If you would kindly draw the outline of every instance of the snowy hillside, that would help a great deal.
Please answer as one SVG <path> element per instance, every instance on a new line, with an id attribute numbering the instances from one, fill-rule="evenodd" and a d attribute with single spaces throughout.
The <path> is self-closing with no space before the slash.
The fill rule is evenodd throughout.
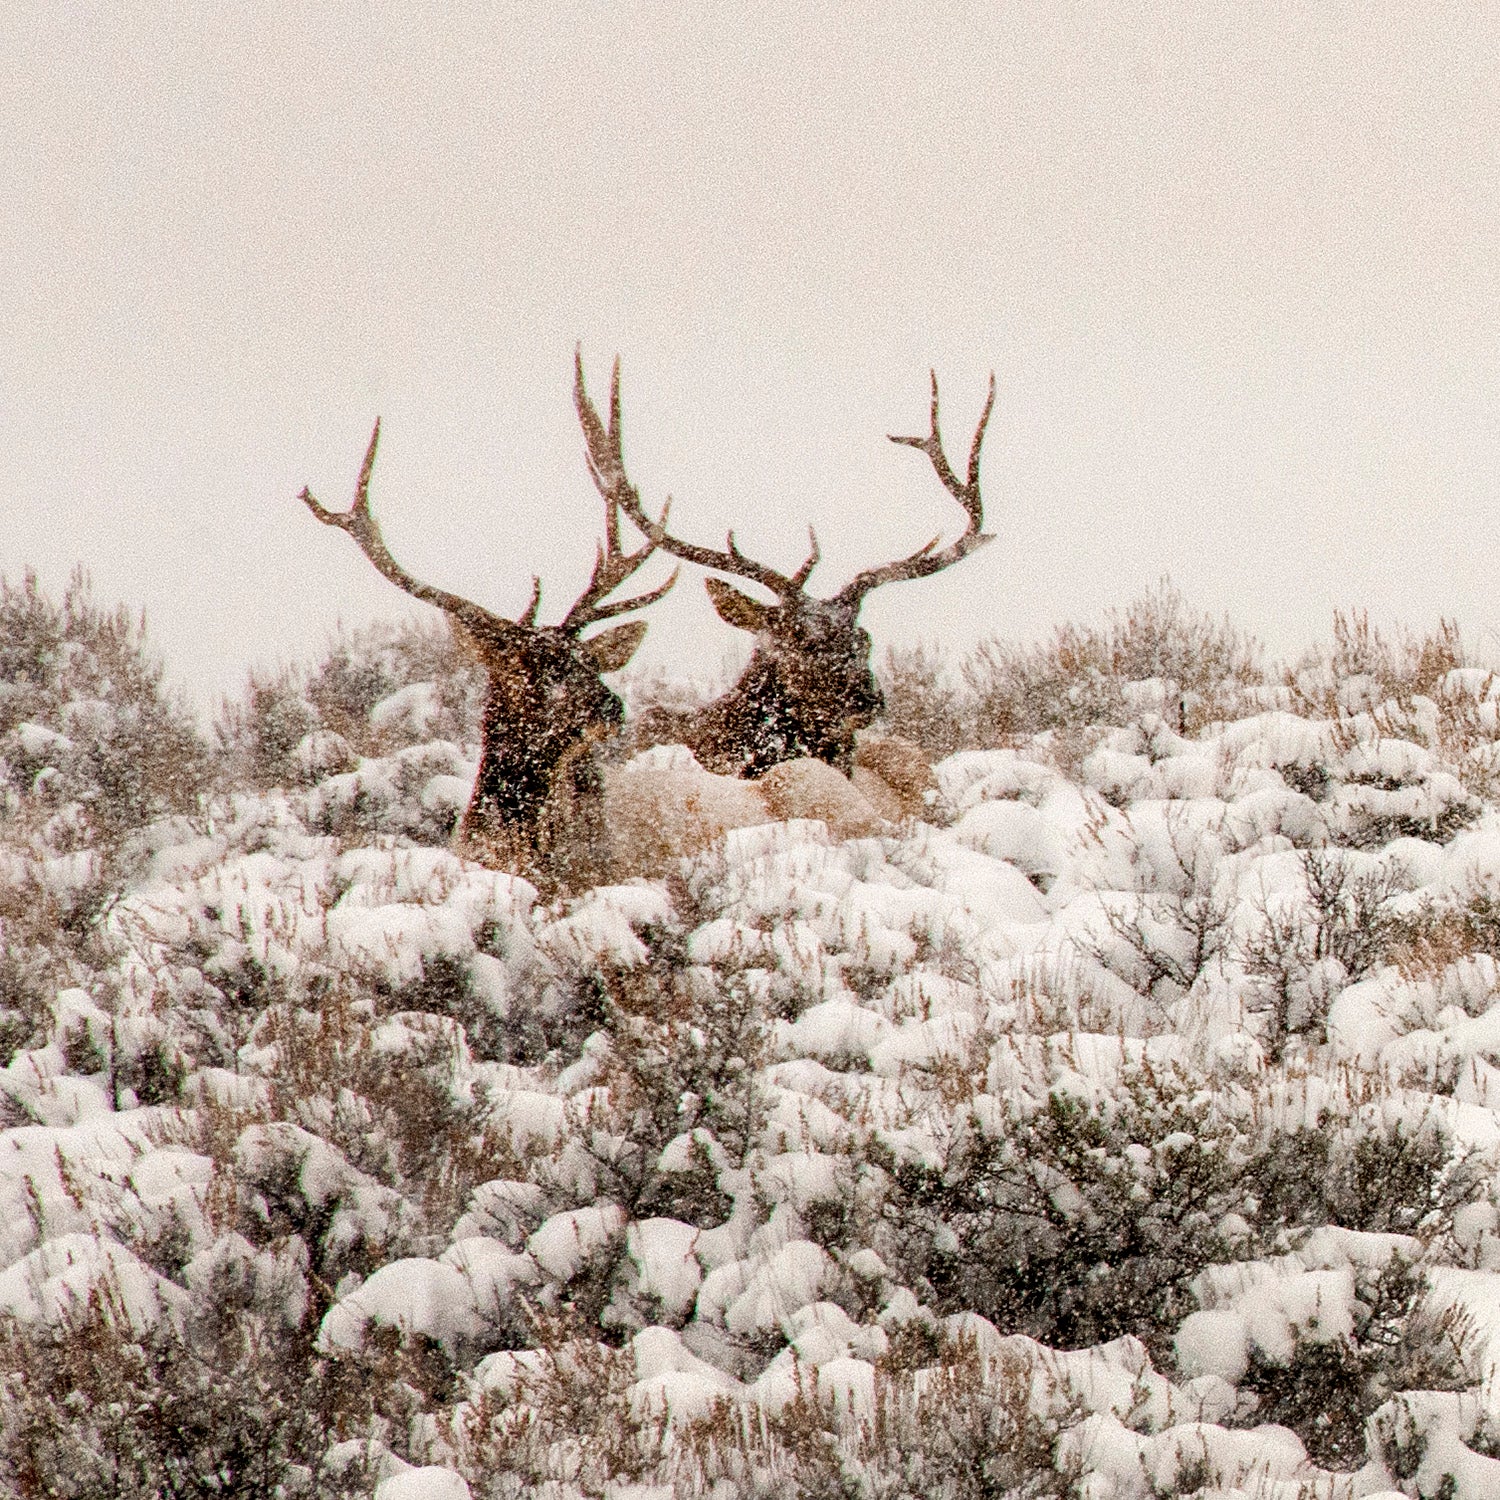
<path id="1" fill-rule="evenodd" d="M 472 693 L 438 644 L 409 633 L 312 675 L 258 686 L 209 751 L 163 706 L 156 683 L 99 666 L 99 617 L 66 623 L 11 589 L 1 667 L 0 976 L 0 1491 L 20 1495 L 685 1496 L 1339 1497 L 1500 1495 L 1500 682 L 1458 656 L 1351 635 L 1294 674 L 1161 672 L 1061 655 L 1092 708 L 1040 730 L 1024 722 L 940 760 L 931 820 L 840 845 L 816 822 L 743 829 L 675 873 L 545 905 L 525 882 L 458 859 L 443 844 L 473 776 Z M 122 743 L 140 786 L 122 820 L 98 769 Z"/>

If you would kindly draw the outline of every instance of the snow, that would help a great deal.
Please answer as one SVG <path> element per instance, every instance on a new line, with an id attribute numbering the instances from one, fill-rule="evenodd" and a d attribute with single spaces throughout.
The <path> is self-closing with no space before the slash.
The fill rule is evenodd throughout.
<path id="1" fill-rule="evenodd" d="M 732 1332 L 741 1333 L 778 1328 L 784 1318 L 815 1300 L 833 1273 L 833 1263 L 823 1248 L 807 1240 L 794 1240 L 782 1246 L 752 1272 L 743 1290 L 723 1307 L 723 1325 Z"/>
<path id="2" fill-rule="evenodd" d="M 557 1281 L 565 1283 L 577 1276 L 594 1256 L 604 1249 L 613 1237 L 622 1233 L 627 1222 L 624 1210 L 615 1204 L 600 1204 L 556 1214 L 548 1218 L 527 1240 L 527 1251 L 539 1267 Z"/>
<path id="3" fill-rule="evenodd" d="M 458 1266 L 420 1258 L 396 1260 L 381 1267 L 349 1295 L 341 1299 L 325 1314 L 319 1334 L 320 1345 L 328 1349 L 359 1350 L 363 1345 L 368 1324 L 398 1329 L 403 1335 L 422 1334 L 452 1349 L 479 1333 L 481 1326 L 471 1281 Z"/>
<path id="4" fill-rule="evenodd" d="M 117 1307 L 127 1327 L 140 1333 L 172 1313 L 181 1311 L 188 1303 L 186 1291 L 153 1271 L 123 1246 L 80 1232 L 56 1235 L 0 1272 L 0 1307 L 22 1323 L 66 1326 L 68 1315 L 103 1294 Z"/>
<path id="5" fill-rule="evenodd" d="M 374 1490 L 374 1500 L 470 1500 L 471 1489 L 464 1479 L 449 1469 L 434 1464 L 406 1469 L 379 1482 Z"/>
<path id="6" fill-rule="evenodd" d="M 425 737 L 441 709 L 436 683 L 413 683 L 380 700 L 370 709 L 369 722 L 374 730 Z"/>
<path id="7" fill-rule="evenodd" d="M 1174 1338 L 1174 1345 L 1182 1372 L 1190 1379 L 1202 1375 L 1217 1375 L 1233 1385 L 1243 1378 L 1248 1365 L 1250 1333 L 1245 1314 L 1235 1309 L 1197 1311 L 1189 1315 L 1178 1328 Z"/>
<path id="8" fill-rule="evenodd" d="M 668 1321 L 682 1320 L 690 1312 L 702 1279 L 702 1268 L 694 1252 L 700 1231 L 694 1226 L 670 1218 L 654 1217 L 631 1223 L 626 1235 L 626 1254 L 631 1268 L 626 1288 L 655 1300 Z"/>
<path id="9" fill-rule="evenodd" d="M 641 1417 L 663 1412 L 672 1423 L 689 1423 L 707 1415 L 717 1401 L 745 1399 L 742 1384 L 687 1349 L 678 1333 L 659 1325 L 640 1330 L 630 1342 L 638 1377 L 631 1389 L 632 1409 Z"/>
<path id="10" fill-rule="evenodd" d="M 473 756 L 433 733 L 444 710 L 432 683 L 401 686 L 374 706 L 365 756 L 323 730 L 297 749 L 302 789 L 225 795 L 209 815 L 155 825 L 92 938 L 49 972 L 0 1074 L 0 1305 L 18 1327 L 64 1330 L 95 1300 L 137 1333 L 185 1322 L 228 1285 L 278 1327 L 317 1326 L 317 1349 L 369 1374 L 380 1358 L 403 1370 L 411 1412 L 387 1421 L 375 1492 L 383 1500 L 448 1500 L 481 1489 L 479 1427 L 508 1411 L 557 1493 L 664 1493 L 675 1442 L 819 1414 L 831 1441 L 856 1446 L 909 1408 L 931 1438 L 957 1421 L 943 1391 L 962 1371 L 964 1412 L 1019 1398 L 1094 1500 L 1170 1493 L 1189 1478 L 1221 1495 L 1500 1494 L 1492 1419 L 1500 1367 L 1500 963 L 1485 906 L 1500 878 L 1500 816 L 1471 769 L 1498 729 L 1493 675 L 1455 668 L 1391 720 L 1373 679 L 1342 684 L 1348 710 L 1336 724 L 1279 708 L 1182 736 L 1164 683 L 1135 684 L 1131 721 L 1060 748 L 1055 735 L 939 763 L 933 820 L 844 840 L 813 818 L 740 827 L 672 870 L 557 899 L 454 855 L 439 830 L 467 801 Z M 1264 1421 L 1275 1381 L 1355 1349 L 1375 1364 L 1363 1458 L 1317 1459 L 1317 1429 Z M 1413 1281 L 1402 1329 L 1462 1324 L 1469 1367 L 1429 1392 L 1369 1341 L 1373 1301 L 1408 1268 Z M 0 852 L 0 882 L 72 902 L 100 875 L 97 850 L 38 844 L 20 826 Z M 568 1389 L 573 1423 L 624 1421 L 672 1439 L 607 1476 L 584 1472 L 587 1435 L 549 1430 L 537 1403 Z M 1320 910 L 1308 874 L 1318 858 L 1379 893 L 1382 940 L 1364 954 L 1352 906 Z M 1186 1258 L 1169 1297 L 1136 1302 L 1110 1223 L 1139 1232 L 1142 1265 Z M 35 762 L 59 763 L 90 730 L 87 706 L 58 730 L 22 722 L 7 741 Z M 1457 754 L 1443 740 L 1457 711 L 1490 710 L 1488 739 Z M 633 761 L 634 775 L 678 773 L 686 752 L 661 747 Z M 1279 1185 L 1264 1176 L 1266 1147 L 1295 1141 Z M 1195 1187 L 1221 1152 L 1225 1180 Z"/>
<path id="11" fill-rule="evenodd" d="M 983 801 L 969 808 L 954 826 L 953 837 L 963 844 L 994 859 L 1007 861 L 1029 876 L 1055 876 L 1067 867 L 1068 861 L 1066 849 L 1054 825 L 1039 808 L 1019 800 Z"/>

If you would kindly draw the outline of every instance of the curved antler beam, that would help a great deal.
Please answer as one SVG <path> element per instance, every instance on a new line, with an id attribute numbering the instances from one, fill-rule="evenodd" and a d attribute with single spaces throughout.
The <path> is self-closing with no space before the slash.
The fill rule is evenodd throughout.
<path id="1" fill-rule="evenodd" d="M 320 522 L 344 531 L 352 536 L 366 557 L 383 576 L 413 597 L 437 607 L 452 615 L 473 631 L 502 633 L 522 628 L 516 623 L 496 615 L 471 601 L 419 581 L 398 564 L 387 547 L 369 505 L 369 485 L 380 434 L 380 422 L 377 417 L 359 474 L 354 501 L 348 512 L 337 512 L 324 507 L 305 485 L 299 497 Z"/>
<path id="2" fill-rule="evenodd" d="M 995 375 L 990 373 L 987 397 L 971 443 L 965 480 L 960 480 L 947 460 L 940 432 L 939 391 L 936 373 L 931 371 L 930 432 L 924 437 L 891 435 L 890 442 L 915 448 L 927 455 L 941 483 L 964 508 L 969 520 L 965 532 L 947 547 L 937 551 L 939 538 L 934 538 L 906 558 L 861 572 L 836 596 L 840 601 L 856 606 L 866 593 L 883 584 L 925 577 L 945 569 L 993 539 L 993 534 L 982 533 L 983 507 L 980 485 L 980 463 L 983 441 L 996 399 Z"/>
<path id="3" fill-rule="evenodd" d="M 622 509 L 655 546 L 681 560 L 760 583 L 786 602 L 798 596 L 819 555 L 815 535 L 811 554 L 794 575 L 785 575 L 748 557 L 739 549 L 731 531 L 724 551 L 691 544 L 669 534 L 665 528 L 671 502 L 667 500 L 660 518 L 653 518 L 644 510 L 638 491 L 628 478 L 623 459 L 620 420 L 620 361 L 614 360 L 607 427 L 586 392 L 580 348 L 575 353 L 575 404 L 585 436 L 588 467 L 596 485 L 611 505 Z"/>

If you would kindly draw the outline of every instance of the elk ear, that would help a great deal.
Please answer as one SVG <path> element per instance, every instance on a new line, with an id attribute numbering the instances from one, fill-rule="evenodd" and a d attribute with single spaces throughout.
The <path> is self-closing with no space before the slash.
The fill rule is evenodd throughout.
<path id="1" fill-rule="evenodd" d="M 599 672 L 604 673 L 620 670 L 628 663 L 644 638 L 648 622 L 636 620 L 612 628 L 581 642 L 581 646 Z"/>
<path id="2" fill-rule="evenodd" d="M 760 603 L 718 577 L 707 577 L 705 586 L 716 612 L 724 622 L 734 627 L 758 634 L 767 627 L 769 616 L 774 607 Z"/>

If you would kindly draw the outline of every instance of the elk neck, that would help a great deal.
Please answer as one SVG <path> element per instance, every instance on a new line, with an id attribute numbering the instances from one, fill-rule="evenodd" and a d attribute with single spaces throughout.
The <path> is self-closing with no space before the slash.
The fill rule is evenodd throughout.
<path id="1" fill-rule="evenodd" d="M 533 673 L 492 670 L 482 722 L 482 754 L 465 827 L 504 833 L 543 854 L 566 841 L 566 829 L 596 807 L 602 795 L 602 779 L 597 760 L 598 745 L 617 730 L 624 716 L 622 703 L 597 677 L 559 683 Z"/>

